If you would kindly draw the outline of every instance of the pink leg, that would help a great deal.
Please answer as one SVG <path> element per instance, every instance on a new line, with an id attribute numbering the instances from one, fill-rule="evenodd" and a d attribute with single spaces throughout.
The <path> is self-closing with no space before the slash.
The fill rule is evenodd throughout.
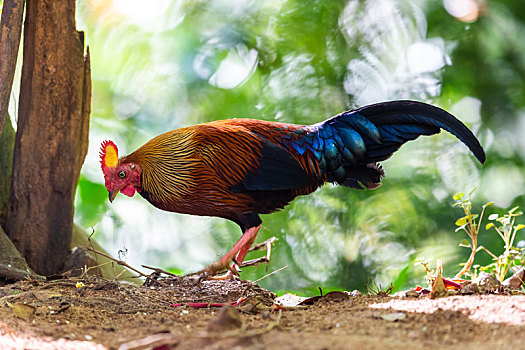
<path id="1" fill-rule="evenodd" d="M 219 277 L 218 279 L 229 278 L 232 274 L 239 275 L 235 267 L 236 266 L 230 266 L 230 262 L 236 257 L 236 261 L 240 264 L 242 263 L 255 239 L 262 225 L 258 225 L 260 226 L 250 228 L 246 230 L 240 238 L 229 251 L 216 262 L 212 264 L 202 271 L 210 276 L 214 276 L 218 272 L 225 269 L 230 271 L 224 276 Z"/>
<path id="2" fill-rule="evenodd" d="M 237 255 L 235 260 L 240 266 L 244 260 L 254 241 L 261 226 L 260 225 L 257 227 L 253 228 L 255 231 L 250 240 L 246 242 L 246 244 L 242 246 Z"/>

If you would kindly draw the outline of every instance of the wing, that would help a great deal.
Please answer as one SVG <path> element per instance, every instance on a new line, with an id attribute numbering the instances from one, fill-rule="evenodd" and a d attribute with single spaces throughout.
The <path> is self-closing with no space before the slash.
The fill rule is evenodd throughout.
<path id="1" fill-rule="evenodd" d="M 261 141 L 260 155 L 257 166 L 236 186 L 235 190 L 256 191 L 265 191 L 288 190 L 310 187 L 315 184 L 312 178 L 302 167 L 300 163 L 293 157 L 291 153 L 279 145 L 276 145 L 266 140 Z"/>

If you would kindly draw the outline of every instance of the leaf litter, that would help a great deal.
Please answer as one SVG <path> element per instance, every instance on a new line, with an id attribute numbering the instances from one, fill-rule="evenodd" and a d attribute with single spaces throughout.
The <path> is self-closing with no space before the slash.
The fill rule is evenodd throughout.
<path id="1" fill-rule="evenodd" d="M 349 347 L 375 349 L 410 347 L 420 349 L 436 345 L 483 349 L 520 347 L 525 325 L 525 295 L 484 294 L 445 296 L 434 300 L 420 292 L 412 293 L 411 297 L 387 296 L 383 293 L 372 295 L 362 295 L 357 292 L 335 291 L 308 298 L 289 295 L 279 297 L 252 282 L 240 280 L 212 281 L 200 281 L 195 278 L 173 276 L 149 281 L 147 285 L 140 286 L 101 279 L 87 274 L 82 279 L 70 278 L 48 282 L 36 281 L 23 281 L 0 288 L 0 348 L 22 349 L 27 348 L 51 349 L 58 348 L 114 349 L 187 349 L 191 348 L 214 349 L 236 347 L 267 349 L 288 348 L 317 349 L 321 348 L 340 349 Z"/>

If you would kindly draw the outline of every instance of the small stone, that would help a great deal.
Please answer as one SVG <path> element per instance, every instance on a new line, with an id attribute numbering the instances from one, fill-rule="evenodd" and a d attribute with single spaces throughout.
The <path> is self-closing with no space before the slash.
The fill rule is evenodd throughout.
<path id="1" fill-rule="evenodd" d="M 501 284 L 499 280 L 492 274 L 487 273 L 485 272 L 481 272 L 478 277 L 474 280 L 473 279 L 473 283 L 477 284 L 481 293 L 492 292 L 498 291 L 501 286 Z"/>
<path id="2" fill-rule="evenodd" d="M 462 295 L 473 294 L 477 294 L 479 293 L 479 289 L 477 284 L 473 283 L 463 284 L 462 282 L 462 287 L 460 291 L 460 292 Z"/>
<path id="3" fill-rule="evenodd" d="M 386 321 L 393 322 L 400 321 L 398 320 L 403 320 L 406 318 L 406 314 L 401 312 L 396 313 L 384 314 L 378 316 L 382 319 Z"/>
<path id="4" fill-rule="evenodd" d="M 523 284 L 523 282 L 525 279 L 525 269 L 521 268 L 523 269 L 519 269 L 516 273 L 502 282 L 502 285 L 507 288 L 512 290 L 516 290 L 520 289 Z"/>
<path id="5" fill-rule="evenodd" d="M 411 298 L 418 298 L 420 295 L 420 293 L 414 290 L 408 290 L 407 292 L 406 290 L 405 296 Z"/>
<path id="6" fill-rule="evenodd" d="M 363 294 L 358 290 L 356 289 L 349 293 L 350 296 L 355 297 L 360 296 Z"/>

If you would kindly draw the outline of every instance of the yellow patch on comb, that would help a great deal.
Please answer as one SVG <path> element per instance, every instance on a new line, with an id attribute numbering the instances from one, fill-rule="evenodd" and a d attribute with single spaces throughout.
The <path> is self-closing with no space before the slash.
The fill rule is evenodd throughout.
<path id="1" fill-rule="evenodd" d="M 118 163 L 118 157 L 116 149 L 112 145 L 108 145 L 106 149 L 105 162 L 106 166 L 109 167 L 116 167 L 116 166 Z"/>
<path id="2" fill-rule="evenodd" d="M 118 150 L 115 144 L 111 141 L 104 141 L 101 146 L 101 150 L 100 154 L 101 160 L 102 165 L 109 168 L 113 168 L 117 166 L 118 162 Z"/>

